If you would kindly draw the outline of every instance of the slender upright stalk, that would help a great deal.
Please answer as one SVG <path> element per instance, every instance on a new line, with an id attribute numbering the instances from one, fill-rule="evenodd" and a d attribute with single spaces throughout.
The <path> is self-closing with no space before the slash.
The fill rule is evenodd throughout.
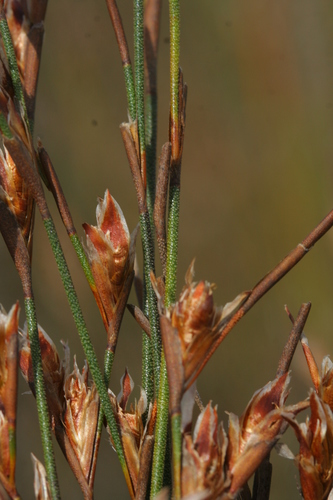
<path id="1" fill-rule="evenodd" d="M 122 124 L 120 127 L 137 195 L 140 221 L 141 238 L 142 242 L 144 258 L 144 271 L 146 294 L 147 308 L 151 331 L 151 341 L 144 332 L 143 335 L 143 345 L 149 347 L 150 359 L 147 360 L 147 364 L 143 363 L 143 373 L 147 373 L 148 378 L 143 380 L 147 383 L 148 395 L 148 401 L 152 401 L 152 388 L 151 384 L 152 380 L 150 369 L 153 368 L 153 374 L 154 378 L 153 382 L 157 394 L 158 391 L 160 374 L 161 340 L 159 325 L 159 316 L 157 306 L 157 300 L 150 279 L 150 271 L 155 272 L 154 260 L 153 241 L 150 223 L 150 219 L 147 207 L 144 187 L 134 143 L 128 124 Z M 145 356 L 147 353 L 144 351 L 143 361 L 146 361 Z"/>
<path id="2" fill-rule="evenodd" d="M 169 198 L 168 232 L 167 243 L 166 283 L 165 292 L 165 307 L 169 307 L 176 299 L 178 248 L 179 211 L 180 201 L 180 172 L 183 134 L 183 130 L 180 117 L 180 109 L 182 112 L 179 101 L 180 94 L 179 68 L 180 48 L 180 9 L 179 0 L 169 0 L 170 38 L 170 129 L 171 155 L 171 172 Z M 168 381 L 165 360 L 162 355 L 160 386 L 153 461 L 151 496 L 155 496 L 162 487 L 163 483 L 164 464 L 168 430 L 168 417 L 169 395 Z M 174 498 L 178 500 L 181 496 L 180 486 L 181 464 L 181 431 L 178 420 L 178 414 L 172 416 L 172 432 L 173 452 Z"/>
<path id="3" fill-rule="evenodd" d="M 157 131 L 157 58 L 161 5 L 161 0 L 145 0 L 144 23 L 145 62 L 146 104 L 146 150 L 147 172 L 147 205 L 150 216 L 151 227 L 153 227 L 153 211 L 155 196 L 156 174 L 156 153 Z"/>
<path id="4" fill-rule="evenodd" d="M 145 189 L 146 189 L 147 180 L 146 173 L 146 151 L 145 128 L 144 90 L 144 0 L 134 0 L 134 49 L 135 71 L 135 81 L 136 103 L 138 127 L 140 164 L 141 174 Z"/>
<path id="5" fill-rule="evenodd" d="M 124 72 L 126 90 L 127 94 L 128 108 L 131 120 L 134 121 L 136 118 L 136 99 L 134 81 L 132 67 L 127 43 L 119 11 L 117 5 L 116 0 L 106 0 L 107 6 L 111 19 L 115 33 L 118 45 Z"/>

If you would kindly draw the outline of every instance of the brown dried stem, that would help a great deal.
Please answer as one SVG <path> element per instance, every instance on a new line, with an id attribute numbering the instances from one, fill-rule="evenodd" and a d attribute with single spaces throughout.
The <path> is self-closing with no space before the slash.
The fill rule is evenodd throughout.
<path id="1" fill-rule="evenodd" d="M 152 95 L 156 96 L 157 90 L 157 55 L 159 35 L 160 20 L 161 4 L 162 4 L 161 0 L 146 0 L 145 4 L 144 19 L 145 52 L 145 65 L 146 87 L 146 93 Z"/>
<path id="2" fill-rule="evenodd" d="M 137 196 L 139 211 L 140 215 L 147 213 L 147 209 L 146 198 L 145 190 L 142 178 L 135 145 L 130 129 L 130 126 L 126 123 L 120 124 L 120 128 L 122 136 L 131 171 L 136 192 Z"/>
<path id="3" fill-rule="evenodd" d="M 122 22 L 118 8 L 115 0 L 106 0 L 107 6 L 114 30 L 116 37 L 121 59 L 122 65 L 125 66 L 131 64 L 130 56 L 127 42 L 123 27 Z"/>
<path id="4" fill-rule="evenodd" d="M 50 158 L 48 154 L 42 144 L 39 138 L 38 140 L 37 151 L 41 166 L 48 182 L 48 189 L 51 191 L 56 203 L 64 225 L 66 229 L 69 236 L 76 234 L 76 230 L 74 224 L 68 205 L 61 186 L 57 175 L 55 171 Z"/>
<path id="5" fill-rule="evenodd" d="M 292 330 L 286 343 L 277 368 L 276 377 L 280 377 L 288 371 L 297 346 L 300 339 L 309 313 L 311 308 L 311 302 L 302 304 Z"/>
<path id="6" fill-rule="evenodd" d="M 150 324 L 149 321 L 142 311 L 139 307 L 131 304 L 127 304 L 127 308 L 139 325 L 149 338 L 151 338 Z"/>
<path id="7" fill-rule="evenodd" d="M 185 388 L 186 389 L 194 382 L 217 348 L 242 317 L 254 306 L 257 301 L 261 298 L 283 277 L 306 255 L 314 244 L 326 234 L 333 224 L 333 209 L 311 232 L 304 240 L 300 243 L 270 272 L 253 288 L 251 293 L 246 301 L 227 323 L 220 336 L 207 354 L 202 364 L 193 377 L 188 382 Z"/>

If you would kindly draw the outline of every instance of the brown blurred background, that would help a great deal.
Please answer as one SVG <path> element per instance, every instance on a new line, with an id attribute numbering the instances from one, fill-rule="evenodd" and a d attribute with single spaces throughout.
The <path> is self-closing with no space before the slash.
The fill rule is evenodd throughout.
<path id="1" fill-rule="evenodd" d="M 189 87 L 185 147 L 183 160 L 178 285 L 180 291 L 189 262 L 196 256 L 196 277 L 216 283 L 215 301 L 222 305 L 252 286 L 307 235 L 332 207 L 333 193 L 333 6 L 326 0 L 303 0 L 268 2 L 264 0 L 214 1 L 182 0 L 181 64 Z M 79 234 L 83 237 L 82 222 L 95 223 L 96 198 L 108 188 L 121 206 L 131 231 L 138 222 L 136 199 L 119 131 L 119 124 L 127 119 L 126 98 L 120 59 L 104 0 L 49 0 L 39 86 L 35 131 L 50 154 L 68 199 Z M 205 403 L 211 400 L 218 405 L 220 418 L 227 422 L 226 410 L 240 415 L 253 393 L 273 378 L 279 357 L 291 326 L 283 308 L 286 303 L 295 316 L 302 302 L 312 301 L 312 310 L 305 330 L 320 365 L 323 355 L 333 353 L 333 236 L 332 232 L 326 236 L 295 269 L 251 310 L 220 347 L 199 379 L 198 388 Z M 61 352 L 60 339 L 67 339 L 82 368 L 83 354 L 38 213 L 34 241 L 33 274 L 39 322 L 53 339 Z M 34 400 L 20 376 L 18 439 L 18 488 L 24 499 L 33 498 L 30 451 L 42 458 Z M 140 332 L 130 316 L 126 313 L 111 381 L 111 388 L 117 393 L 123 369 L 127 366 L 136 384 L 136 398 L 139 394 L 141 354 Z M 92 296 L 56 214 L 59 230 L 88 325 L 101 362 L 105 343 L 103 327 Z M 117 459 L 104 434 L 97 471 L 95 498 L 129 498 Z M 168 9 L 166 1 L 163 6 L 159 56 L 159 149 L 167 139 L 169 95 L 168 57 Z M 296 467 L 273 453 L 272 500 L 298 498 Z M 14 267 L 1 240 L 0 301 L 7 310 L 22 294 Z M 301 351 L 297 352 L 293 363 L 290 403 L 306 397 L 311 383 Z M 57 456 L 62 498 L 67 499 L 81 498 L 81 493 L 57 448 Z M 129 42 L 132 48 L 132 3 L 128 0 L 119 3 Z M 297 454 L 297 445 L 289 430 L 284 438 Z"/>

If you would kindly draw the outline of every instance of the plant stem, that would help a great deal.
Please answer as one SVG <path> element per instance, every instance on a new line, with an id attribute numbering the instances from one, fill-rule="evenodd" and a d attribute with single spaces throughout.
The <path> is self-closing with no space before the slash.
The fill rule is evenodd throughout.
<path id="1" fill-rule="evenodd" d="M 161 6 L 161 0 L 145 0 L 144 23 L 145 65 L 146 101 L 146 146 L 147 168 L 147 205 L 150 217 L 151 226 L 153 229 L 153 211 L 155 196 L 156 174 L 156 153 L 157 131 L 157 56 Z"/>
<path id="2" fill-rule="evenodd" d="M 186 385 L 185 390 L 189 388 L 201 372 L 219 345 L 238 322 L 255 304 L 259 300 L 282 278 L 302 259 L 322 236 L 333 226 L 333 210 L 331 210 L 323 220 L 312 230 L 310 234 L 289 253 L 284 259 L 256 284 L 247 300 L 231 318 L 223 330 L 220 336 L 207 354 L 200 367 L 195 373 L 195 377 L 189 380 Z"/>
<path id="3" fill-rule="evenodd" d="M 179 71 L 180 41 L 180 13 L 179 0 L 169 0 L 170 38 L 170 130 L 172 162 L 170 183 L 167 250 L 165 301 L 165 308 L 169 307 L 176 299 L 178 251 L 178 240 L 180 197 L 180 173 L 183 133 L 179 117 L 181 109 L 179 105 L 180 88 Z M 155 496 L 162 487 L 163 483 L 164 465 L 168 428 L 169 390 L 165 359 L 163 354 L 161 366 L 161 377 L 158 406 L 153 464 L 151 495 Z M 179 426 L 173 424 L 172 430 L 173 464 L 173 473 L 176 480 L 174 494 L 175 498 L 180 498 L 181 454 L 181 444 L 179 448 L 181 440 L 181 430 Z"/>
<path id="4" fill-rule="evenodd" d="M 156 392 L 158 391 L 160 383 L 161 351 L 161 339 L 159 323 L 159 317 L 157 305 L 157 299 L 150 280 L 150 273 L 151 271 L 155 272 L 153 246 L 149 215 L 148 211 L 140 214 L 140 219 L 141 237 L 145 262 L 145 284 L 151 334 L 151 339 L 153 359 L 154 384 Z M 147 338 L 145 333 L 142 338 Z"/>
<path id="5" fill-rule="evenodd" d="M 146 177 L 146 154 L 145 131 L 145 121 L 144 98 L 144 0 L 134 0 L 134 49 L 135 71 L 135 83 L 136 105 L 138 125 L 140 156 L 140 166 L 144 187 L 146 189 L 147 180 Z"/>
<path id="6" fill-rule="evenodd" d="M 25 120 L 29 127 L 29 124 L 27 116 L 27 112 L 21 80 L 17 63 L 14 49 L 7 21 L 3 12 L 0 15 L 0 30 L 4 45 L 7 58 L 15 96 L 19 103 L 23 111 Z"/>
<path id="7" fill-rule="evenodd" d="M 118 45 L 124 72 L 126 92 L 127 94 L 128 108 L 131 120 L 134 121 L 136 118 L 136 99 L 134 81 L 132 67 L 127 43 L 120 15 L 117 4 L 115 0 L 106 0 L 107 6 L 111 19 L 115 33 Z"/>
<path id="8" fill-rule="evenodd" d="M 60 499 L 60 494 L 53 451 L 51 430 L 46 396 L 43 376 L 43 372 L 36 315 L 34 301 L 32 296 L 25 298 L 25 309 L 29 335 L 33 368 L 37 410 L 38 414 L 41 431 L 41 436 L 44 454 L 45 466 L 52 499 Z"/>

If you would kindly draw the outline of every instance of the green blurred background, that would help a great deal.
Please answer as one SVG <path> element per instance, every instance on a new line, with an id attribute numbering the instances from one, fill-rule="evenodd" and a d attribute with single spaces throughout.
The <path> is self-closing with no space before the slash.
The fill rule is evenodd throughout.
<path id="1" fill-rule="evenodd" d="M 181 64 L 188 87 L 187 125 L 183 160 L 178 285 L 180 291 L 189 262 L 196 256 L 196 278 L 216 282 L 215 301 L 223 305 L 242 291 L 250 288 L 304 238 L 332 207 L 333 111 L 333 6 L 326 0 L 279 0 L 275 2 L 264 0 L 215 1 L 182 0 Z M 45 35 L 38 93 L 35 130 L 51 157 L 70 205 L 79 234 L 83 237 L 82 222 L 95 223 L 96 198 L 108 188 L 121 206 L 131 231 L 139 221 L 135 195 L 118 125 L 127 119 L 126 98 L 120 59 L 104 0 L 50 0 L 45 25 Z M 305 330 L 319 364 L 324 354 L 333 353 L 333 307 L 332 233 L 329 233 L 294 270 L 252 309 L 219 348 L 199 379 L 198 388 L 205 403 L 211 400 L 218 405 L 220 418 L 227 423 L 226 410 L 240 415 L 253 393 L 273 378 L 282 349 L 291 327 L 283 308 L 286 303 L 295 316 L 302 302 L 311 301 L 313 306 Z M 34 241 L 33 272 L 38 318 L 61 352 L 60 339 L 67 339 L 82 368 L 83 354 L 38 213 Z M 33 498 L 33 473 L 29 455 L 32 450 L 42 460 L 34 400 L 20 376 L 18 436 L 18 489 L 24 499 Z M 130 316 L 126 313 L 111 381 L 111 388 L 117 393 L 121 376 L 126 365 L 136 383 L 135 393 L 139 396 L 141 354 L 140 331 Z M 93 299 L 65 233 L 55 216 L 90 332 L 101 362 L 105 343 L 103 327 Z M 97 471 L 95 498 L 128 498 L 120 467 L 104 433 Z M 169 74 L 168 6 L 163 4 L 159 54 L 159 151 L 168 136 Z M 296 467 L 273 453 L 272 500 L 298 498 Z M 0 301 L 8 311 L 17 298 L 22 302 L 20 284 L 13 265 L 1 240 Z M 297 352 L 293 361 L 290 403 L 306 397 L 311 383 L 301 351 Z M 57 456 L 61 490 L 63 499 L 81 498 L 81 493 L 57 448 Z M 122 0 L 119 4 L 129 42 L 132 48 L 132 6 L 130 0 Z M 284 437 L 296 454 L 298 446 L 289 430 Z"/>

